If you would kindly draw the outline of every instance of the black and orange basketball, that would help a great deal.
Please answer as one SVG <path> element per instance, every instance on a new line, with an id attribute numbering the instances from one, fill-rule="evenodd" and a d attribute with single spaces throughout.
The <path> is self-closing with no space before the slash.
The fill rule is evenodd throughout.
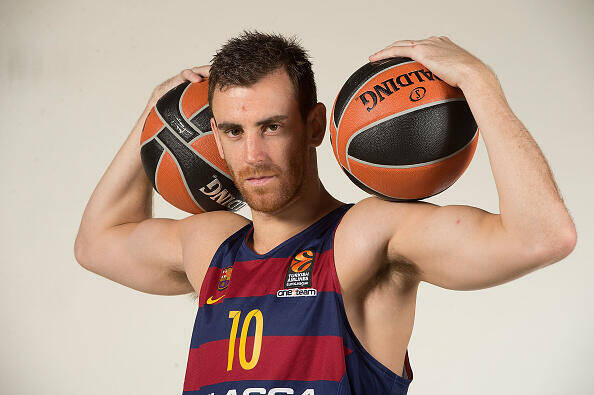
<path id="1" fill-rule="evenodd" d="M 350 76 L 338 94 L 332 110 L 330 126 L 330 138 L 336 160 L 352 182 L 365 191 L 391 201 L 400 201 L 424 199 L 444 191 L 460 177 L 471 161 L 477 145 L 479 130 L 462 91 L 447 84 L 421 64 L 407 57 L 396 57 L 365 64 Z"/>
<path id="2" fill-rule="evenodd" d="M 141 157 L 144 169 L 154 188 L 165 200 L 181 210 L 196 214 L 208 211 L 223 210 L 236 211 L 245 205 L 242 197 L 232 181 L 226 162 L 219 155 L 210 125 L 212 113 L 208 104 L 208 80 L 196 83 L 184 82 L 163 95 L 151 110 L 145 122 L 140 141 L 141 147 Z"/>

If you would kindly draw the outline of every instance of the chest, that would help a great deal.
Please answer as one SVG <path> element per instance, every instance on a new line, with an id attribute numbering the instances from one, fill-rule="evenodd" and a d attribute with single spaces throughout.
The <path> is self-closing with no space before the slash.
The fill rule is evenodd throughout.
<path id="1" fill-rule="evenodd" d="M 248 260 L 238 260 L 221 257 L 214 259 L 203 281 L 199 296 L 199 306 L 195 322 L 191 347 L 196 355 L 194 358 L 201 367 L 197 371 L 209 372 L 207 376 L 223 377 L 227 380 L 235 376 L 240 377 L 248 371 L 251 378 L 265 373 L 285 378 L 292 368 L 291 358 L 300 358 L 308 362 L 303 371 L 295 373 L 295 377 L 301 379 L 317 377 L 324 371 L 321 365 L 325 355 L 331 355 L 334 359 L 331 370 L 324 373 L 324 379 L 339 379 L 344 372 L 343 331 L 340 309 L 340 298 L 329 266 L 332 262 L 324 254 L 305 249 L 285 258 L 275 258 Z"/>
<path id="2" fill-rule="evenodd" d="M 272 320 L 282 320 L 288 322 L 301 322 L 313 311 L 320 314 L 328 314 L 324 310 L 333 307 L 337 289 L 335 276 L 333 276 L 333 266 L 329 254 L 311 249 L 304 249 L 288 257 L 269 257 L 261 259 L 237 260 L 230 257 L 214 260 L 204 278 L 199 294 L 200 307 L 211 313 L 208 318 L 215 320 L 228 317 L 227 311 L 260 311 Z"/>

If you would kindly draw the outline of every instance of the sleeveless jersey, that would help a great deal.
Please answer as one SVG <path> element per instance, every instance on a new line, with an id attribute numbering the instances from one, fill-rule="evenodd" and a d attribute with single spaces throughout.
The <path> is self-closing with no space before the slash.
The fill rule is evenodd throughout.
<path id="1" fill-rule="evenodd" d="M 251 222 L 226 239 L 215 252 L 200 289 L 199 304 L 192 335 L 183 391 L 183 395 L 289 395 L 406 394 L 413 377 L 407 352 L 402 376 L 394 373 L 365 350 L 354 334 L 348 322 L 334 265 L 333 244 L 335 230 L 344 214 L 355 204 L 350 203 L 339 207 L 265 254 L 256 254 L 245 242 L 252 236 L 253 226 Z"/>

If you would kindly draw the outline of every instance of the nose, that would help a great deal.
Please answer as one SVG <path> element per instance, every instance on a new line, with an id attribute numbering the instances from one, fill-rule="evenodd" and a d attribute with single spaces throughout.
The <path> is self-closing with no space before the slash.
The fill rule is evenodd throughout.
<path id="1" fill-rule="evenodd" d="M 258 133 L 250 133 L 246 133 L 245 146 L 245 154 L 246 162 L 252 164 L 256 164 L 260 163 L 265 162 L 267 158 L 266 149 L 266 144 L 262 136 Z"/>

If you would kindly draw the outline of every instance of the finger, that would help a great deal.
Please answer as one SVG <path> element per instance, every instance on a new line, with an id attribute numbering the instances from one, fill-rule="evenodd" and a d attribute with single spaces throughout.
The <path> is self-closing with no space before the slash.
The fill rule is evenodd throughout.
<path id="1" fill-rule="evenodd" d="M 209 76 L 210 69 L 210 65 L 205 65 L 203 66 L 198 67 L 194 67 L 193 66 L 192 71 L 200 75 L 205 78 L 208 78 Z"/>
<path id="2" fill-rule="evenodd" d="M 376 61 L 392 57 L 400 57 L 398 56 L 414 58 L 416 42 L 412 40 L 402 40 L 396 42 L 389 46 L 369 56 L 369 61 Z"/>
<path id="3" fill-rule="evenodd" d="M 420 43 L 425 40 L 398 40 L 394 42 L 388 47 L 395 46 L 412 46 L 416 45 Z"/>
<path id="4" fill-rule="evenodd" d="M 190 69 L 186 69 L 181 72 L 181 74 L 184 79 L 194 83 L 195 82 L 199 82 L 203 81 L 201 76 Z"/>

